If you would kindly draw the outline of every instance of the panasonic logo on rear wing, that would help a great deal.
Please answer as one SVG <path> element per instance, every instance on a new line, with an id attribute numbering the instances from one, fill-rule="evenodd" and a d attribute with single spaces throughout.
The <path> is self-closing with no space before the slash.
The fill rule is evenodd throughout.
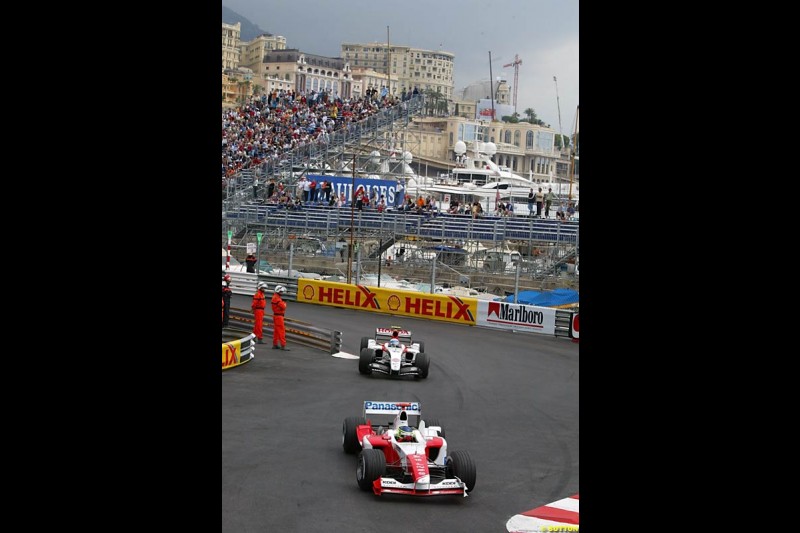
<path id="1" fill-rule="evenodd" d="M 364 401 L 364 410 L 365 414 L 394 414 L 404 409 L 409 415 L 421 415 L 421 406 L 419 402 L 392 402 Z"/>

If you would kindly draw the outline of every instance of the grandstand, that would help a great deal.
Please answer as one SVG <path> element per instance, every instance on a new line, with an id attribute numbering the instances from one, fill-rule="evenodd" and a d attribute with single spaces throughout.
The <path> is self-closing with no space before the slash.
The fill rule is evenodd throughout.
<path id="1" fill-rule="evenodd" d="M 406 279 L 421 278 L 425 282 L 431 268 L 430 261 L 398 263 L 397 258 L 383 256 L 386 250 L 397 243 L 414 243 L 414 247 L 459 246 L 478 241 L 488 247 L 513 247 L 524 257 L 519 276 L 529 289 L 577 283 L 577 278 L 562 275 L 568 263 L 574 263 L 578 255 L 579 239 L 579 222 L 538 219 L 522 216 L 502 217 L 487 215 L 479 217 L 434 212 L 422 214 L 392 210 L 379 212 L 374 209 L 356 210 L 351 206 L 335 207 L 306 204 L 299 210 L 287 209 L 254 197 L 252 183 L 257 178 L 261 184 L 273 178 L 293 194 L 300 176 L 315 172 L 317 177 L 327 175 L 348 176 L 344 169 L 354 176 L 359 168 L 365 168 L 376 150 L 385 156 L 397 129 L 403 128 L 424 109 L 421 96 L 379 112 L 330 135 L 327 143 L 312 143 L 284 153 L 277 162 L 269 161 L 241 171 L 228 180 L 222 204 L 222 238 L 224 247 L 229 230 L 233 233 L 233 255 L 243 258 L 246 243 L 255 242 L 257 232 L 264 235 L 260 248 L 274 265 L 292 261 L 304 261 L 303 256 L 314 256 L 313 263 L 324 272 L 343 274 L 356 262 L 361 269 L 375 271 L 387 264 Z M 437 275 L 457 284 L 470 277 L 474 280 L 484 279 L 499 292 L 507 292 L 514 280 L 504 279 L 506 273 L 487 271 L 487 264 L 479 269 L 460 263 L 457 270 L 443 263 Z M 311 252 L 292 247 L 298 237 L 317 239 L 325 245 Z M 351 243 L 359 253 L 347 254 L 347 263 L 341 250 L 348 250 Z M 314 264 L 306 264 L 305 269 L 313 268 Z"/>

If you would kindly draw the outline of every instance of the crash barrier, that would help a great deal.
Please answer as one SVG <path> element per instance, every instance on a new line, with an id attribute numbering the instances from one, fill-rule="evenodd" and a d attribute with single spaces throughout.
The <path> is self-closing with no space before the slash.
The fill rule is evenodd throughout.
<path id="1" fill-rule="evenodd" d="M 571 318 L 571 322 L 569 330 L 569 335 L 573 340 L 573 342 L 579 342 L 579 313 L 573 313 Z"/>
<path id="2" fill-rule="evenodd" d="M 322 350 L 332 354 L 340 352 L 342 347 L 342 332 L 320 328 L 306 322 L 285 316 L 284 320 L 287 344 L 298 344 Z M 230 328 L 242 331 L 253 331 L 255 320 L 251 309 L 231 308 L 229 322 Z M 262 327 L 264 346 L 271 346 L 274 327 L 274 320 L 271 314 L 265 313 Z"/>
<path id="3" fill-rule="evenodd" d="M 224 328 L 222 334 L 222 371 L 247 363 L 254 358 L 254 347 L 255 335 L 251 333 L 242 335 L 241 331 L 232 330 Z"/>
<path id="4" fill-rule="evenodd" d="M 229 283 L 232 293 L 249 296 L 254 296 L 258 282 L 264 282 L 268 284 L 267 299 L 271 299 L 272 291 L 276 285 L 283 285 L 288 290 L 282 295 L 282 299 L 289 301 L 296 301 L 297 285 L 297 278 L 293 277 L 288 277 L 267 275 L 243 272 L 227 271 L 231 278 Z"/>
<path id="5" fill-rule="evenodd" d="M 577 319 L 573 320 L 574 311 L 547 307 L 534 306 L 498 301 L 479 300 L 474 298 L 424 293 L 414 291 L 371 287 L 303 278 L 298 278 L 297 283 L 296 302 L 305 303 L 434 320 L 503 330 L 551 335 L 558 337 L 577 337 Z"/>
<path id="6" fill-rule="evenodd" d="M 467 215 L 437 213 L 433 216 L 392 210 L 383 212 L 371 211 L 352 211 L 350 207 L 343 208 L 306 206 L 297 211 L 280 208 L 275 204 L 259 204 L 251 203 L 240 205 L 234 210 L 225 213 L 226 218 L 246 222 L 262 223 L 268 226 L 285 228 L 305 233 L 326 234 L 337 234 L 352 227 L 356 232 L 375 231 L 397 235 L 414 235 L 421 238 L 438 239 L 478 240 L 494 242 L 508 240 L 532 240 L 566 244 L 578 244 L 579 222 L 539 219 L 525 216 L 503 217 L 488 215 L 477 218 Z"/>
<path id="7" fill-rule="evenodd" d="M 525 332 L 550 335 L 573 339 L 576 343 L 579 333 L 577 312 L 569 309 L 561 309 L 446 295 L 431 294 L 407 290 L 389 289 L 303 278 L 290 278 L 259 275 L 258 279 L 267 282 L 272 289 L 277 282 L 288 288 L 283 299 L 300 303 L 307 303 L 443 321 L 515 332 Z M 335 353 L 341 351 L 343 333 L 319 328 L 287 316 L 285 320 L 287 340 Z M 257 282 L 256 274 L 231 272 L 231 285 L 235 293 L 253 296 Z M 252 310 L 231 308 L 231 322 L 246 331 L 252 331 L 254 321 Z M 271 314 L 265 313 L 264 322 L 264 336 L 271 342 L 273 328 Z"/>

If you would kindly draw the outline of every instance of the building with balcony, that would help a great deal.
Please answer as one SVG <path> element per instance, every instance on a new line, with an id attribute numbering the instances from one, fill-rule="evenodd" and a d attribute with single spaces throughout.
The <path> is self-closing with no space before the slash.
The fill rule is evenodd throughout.
<path id="1" fill-rule="evenodd" d="M 241 23 L 237 23 L 234 25 L 222 23 L 222 69 L 234 69 L 238 68 L 240 60 L 240 45 Z"/>
<path id="2" fill-rule="evenodd" d="M 352 73 L 353 79 L 353 97 L 358 98 L 364 97 L 368 89 L 377 89 L 380 96 L 381 89 L 389 84 L 389 94 L 400 95 L 397 91 L 397 77 L 393 76 L 389 78 L 384 74 L 375 71 L 369 68 L 354 68 Z"/>
<path id="3" fill-rule="evenodd" d="M 422 93 L 439 91 L 447 101 L 454 98 L 454 63 L 455 55 L 449 52 L 427 50 L 398 45 L 374 42 L 375 43 L 342 43 L 340 56 L 354 69 L 359 68 L 373 70 L 387 77 L 391 94 L 399 97 L 404 89 L 409 93 L 415 88 Z"/>
<path id="4" fill-rule="evenodd" d="M 252 69 L 255 79 L 267 79 L 264 70 L 264 57 L 269 51 L 286 49 L 286 37 L 268 34 L 263 34 L 248 42 L 244 42 L 240 43 L 241 54 L 240 59 L 240 65 Z"/>
<path id="5" fill-rule="evenodd" d="M 311 54 L 295 49 L 270 50 L 265 53 L 263 63 L 264 68 L 263 75 L 289 82 L 293 91 L 308 93 L 312 91 L 321 92 L 326 92 L 334 97 L 349 98 L 352 93 L 352 75 L 349 64 L 341 58 L 333 58 Z"/>
<path id="6" fill-rule="evenodd" d="M 235 69 L 224 69 L 222 75 L 222 90 L 223 88 L 222 100 L 223 106 L 240 105 L 247 103 L 252 95 L 257 91 L 253 82 L 254 78 L 252 70 L 241 66 Z"/>
<path id="7" fill-rule="evenodd" d="M 484 121 L 465 118 L 461 116 L 433 117 L 415 118 L 411 124 L 396 134 L 398 141 L 405 146 L 414 146 L 413 156 L 417 162 L 444 170 L 451 168 L 455 165 L 455 143 L 460 140 L 468 142 L 477 127 L 482 133 L 483 142 L 494 142 L 498 149 L 492 159 L 497 165 L 509 167 L 514 173 L 540 181 L 550 181 L 555 177 L 569 179 L 568 171 L 569 163 L 566 150 L 562 151 L 555 147 L 555 131 L 550 128 L 523 122 L 513 124 L 499 121 Z"/>

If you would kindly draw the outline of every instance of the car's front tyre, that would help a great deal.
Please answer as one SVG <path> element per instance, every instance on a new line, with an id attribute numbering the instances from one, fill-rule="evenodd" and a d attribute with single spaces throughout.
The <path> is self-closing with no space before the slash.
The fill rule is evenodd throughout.
<path id="1" fill-rule="evenodd" d="M 446 460 L 447 475 L 457 477 L 466 485 L 466 492 L 470 492 L 474 490 L 476 479 L 476 465 L 467 451 L 454 451 L 449 454 Z"/>
<path id="2" fill-rule="evenodd" d="M 360 448 L 357 432 L 357 427 L 366 423 L 365 417 L 347 417 L 343 423 L 343 433 L 342 442 L 345 453 L 352 454 L 357 452 Z"/>
<path id="3" fill-rule="evenodd" d="M 363 449 L 359 456 L 357 471 L 357 482 L 360 488 L 365 491 L 371 490 L 373 486 L 373 482 L 383 476 L 386 470 L 386 462 L 384 454 L 382 450 L 374 449 Z"/>
<path id="4" fill-rule="evenodd" d="M 428 377 L 429 367 L 429 363 L 430 363 L 428 355 L 421 352 L 416 355 L 415 360 L 415 365 L 419 370 L 419 377 L 424 379 Z"/>
<path id="5" fill-rule="evenodd" d="M 370 375 L 372 372 L 370 365 L 373 362 L 375 354 L 373 350 L 367 348 L 361 349 L 359 360 L 359 371 L 361 374 Z"/>

